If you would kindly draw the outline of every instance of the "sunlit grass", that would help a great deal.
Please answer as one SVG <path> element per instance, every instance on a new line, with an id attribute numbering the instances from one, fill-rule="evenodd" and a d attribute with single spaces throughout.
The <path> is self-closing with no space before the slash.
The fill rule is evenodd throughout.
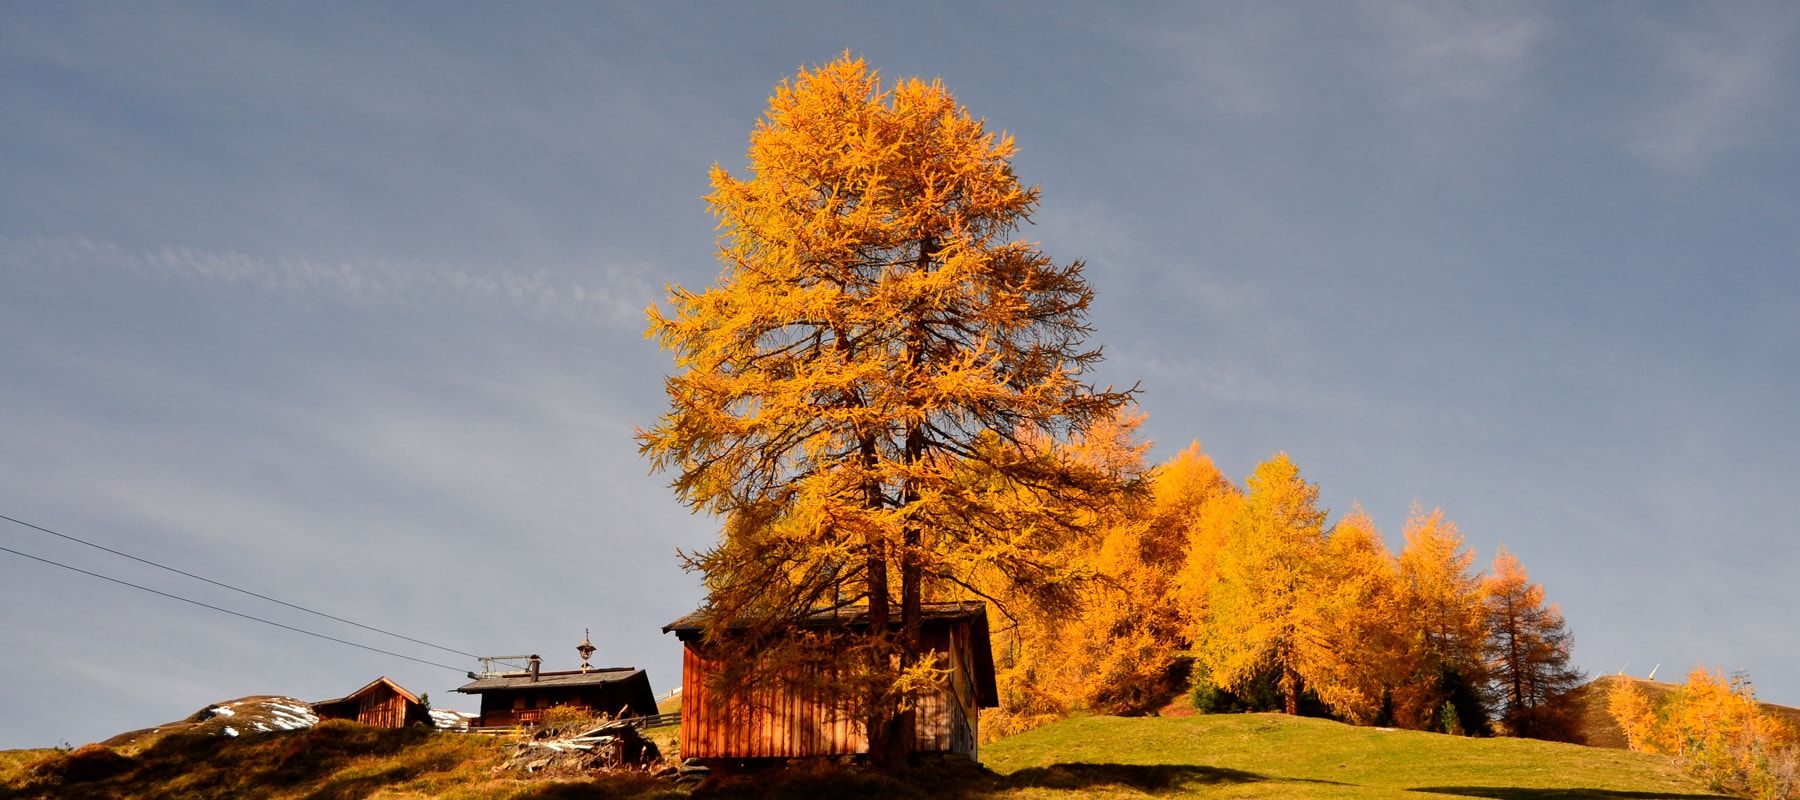
<path id="1" fill-rule="evenodd" d="M 983 762 L 1017 788 L 996 795 L 1007 798 L 1128 796 L 1150 794 L 1185 797 L 1389 797 L 1403 794 L 1515 798 L 1712 796 L 1703 787 L 1680 775 L 1665 760 L 1637 753 L 1521 739 L 1477 739 L 1343 725 L 1328 721 L 1266 714 L 1162 718 L 1077 717 L 991 744 L 982 751 Z"/>
<path id="2" fill-rule="evenodd" d="M 6 750 L 0 751 L 0 788 L 5 786 L 16 779 L 22 778 L 24 768 L 45 758 L 58 754 L 58 750 L 50 748 Z"/>
<path id="3" fill-rule="evenodd" d="M 1478 797 L 1532 800 L 1714 796 L 1657 757 L 1623 751 L 1516 739 L 1476 739 L 1348 726 L 1323 720 L 1253 714 L 1146 718 L 1084 717 L 1054 723 L 982 747 L 983 769 L 953 762 L 897 776 L 815 763 L 747 776 L 726 783 L 710 797 L 888 797 L 1047 800 L 1129 797 L 1192 798 L 1297 798 Z M 90 781 L 58 785 L 25 781 L 21 765 L 49 756 L 70 758 L 52 751 L 0 752 L 0 800 L 32 798 L 316 798 L 450 798 L 454 800 L 557 800 L 561 798 L 675 798 L 688 796 L 692 786 L 638 774 L 579 781 L 531 780 L 512 773 L 494 774 L 510 743 L 498 737 L 378 729 L 331 721 L 312 730 L 231 738 L 181 734 L 158 741 L 130 759 L 129 771 Z"/>

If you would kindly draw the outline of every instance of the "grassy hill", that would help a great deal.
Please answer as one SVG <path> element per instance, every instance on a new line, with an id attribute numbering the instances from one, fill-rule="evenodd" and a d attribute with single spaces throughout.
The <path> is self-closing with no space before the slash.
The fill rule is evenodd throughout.
<path id="1" fill-rule="evenodd" d="M 736 778 L 696 797 L 935 797 L 1006 800 L 1067 800 L 1124 797 L 1203 798 L 1294 798 L 1473 797 L 1548 800 L 1555 798 L 1713 797 L 1658 758 L 1628 752 L 1525 740 L 1475 739 L 1347 726 L 1323 720 L 1256 714 L 1168 718 L 1089 717 L 1066 720 L 988 745 L 982 753 L 986 768 L 937 766 L 903 779 L 856 770 L 814 766 Z M 273 798 L 447 797 L 473 800 L 690 796 L 693 786 L 635 776 L 580 782 L 537 781 L 493 773 L 507 746 L 493 737 L 377 729 L 330 721 L 313 729 L 230 738 L 181 732 L 165 737 L 132 756 L 92 746 L 51 761 L 49 772 L 86 778 L 58 783 L 23 775 L 19 758 L 0 757 L 0 800 L 59 797 L 160 798 L 268 797 Z"/>
<path id="2" fill-rule="evenodd" d="M 498 737 L 432 731 L 424 728 L 380 729 L 344 721 L 328 721 L 310 729 L 228 737 L 182 730 L 161 736 L 132 756 L 92 744 L 38 765 L 37 772 L 49 772 L 50 778 L 28 776 L 26 765 L 13 764 L 8 772 L 0 772 L 0 800 L 32 798 L 156 798 L 160 800 L 198 800 L 202 798 L 270 798 L 336 800 L 371 797 L 408 798 L 441 797 L 468 800 L 524 800 L 528 798 L 676 796 L 673 786 L 660 791 L 650 777 L 633 776 L 607 783 L 613 794 L 563 794 L 571 785 L 492 773 L 506 753 L 506 743 Z"/>
<path id="3" fill-rule="evenodd" d="M 1704 787 L 1682 776 L 1664 760 L 1635 753 L 1521 739 L 1472 739 L 1417 732 L 1346 726 L 1331 721 L 1264 714 L 1162 718 L 1079 718 L 1032 730 L 989 746 L 982 760 L 1014 788 L 1000 797 L 1110 797 L 1140 795 L 1206 798 L 1284 798 L 1475 797 L 1515 799 L 1588 798 L 1711 797 Z"/>
<path id="4" fill-rule="evenodd" d="M 1580 730 L 1586 744 L 1599 747 L 1623 748 L 1627 746 L 1623 731 L 1613 718 L 1608 708 L 1608 697 L 1613 688 L 1623 682 L 1634 684 L 1644 692 L 1653 706 L 1661 703 L 1665 697 L 1680 687 L 1674 684 L 1620 675 L 1609 675 L 1600 677 L 1577 689 L 1571 698 L 1577 710 Z M 1760 703 L 1764 710 L 1800 728 L 1800 708 L 1768 703 Z"/>

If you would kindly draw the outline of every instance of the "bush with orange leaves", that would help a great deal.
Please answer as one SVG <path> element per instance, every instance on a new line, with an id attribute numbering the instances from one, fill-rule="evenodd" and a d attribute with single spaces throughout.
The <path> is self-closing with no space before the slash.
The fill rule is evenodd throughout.
<path id="1" fill-rule="evenodd" d="M 1641 688 L 1626 680 L 1616 684 L 1609 698 L 1609 709 L 1624 731 L 1631 749 L 1673 756 L 1691 774 L 1710 783 L 1714 789 L 1760 800 L 1790 800 L 1800 797 L 1800 731 L 1759 707 L 1747 676 L 1740 673 L 1727 677 L 1698 667 L 1688 675 L 1687 682 L 1654 707 Z"/>

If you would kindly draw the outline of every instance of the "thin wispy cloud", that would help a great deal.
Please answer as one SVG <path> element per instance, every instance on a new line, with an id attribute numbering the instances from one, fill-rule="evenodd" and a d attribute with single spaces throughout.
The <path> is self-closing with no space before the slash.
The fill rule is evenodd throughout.
<path id="1" fill-rule="evenodd" d="M 1054 199 L 1035 215 L 1032 225 L 1021 232 L 1021 239 L 1033 240 L 1041 236 L 1051 239 L 1049 253 L 1054 258 L 1075 258 L 1086 263 L 1088 277 L 1105 281 L 1126 280 L 1154 273 L 1160 287 L 1179 294 L 1183 300 L 1210 314 L 1238 314 L 1259 301 L 1250 286 L 1195 264 L 1168 263 L 1144 243 L 1154 239 L 1154 233 L 1138 216 L 1102 203 L 1077 199 Z M 1103 296 L 1102 303 L 1110 303 L 1114 298 Z"/>
<path id="2" fill-rule="evenodd" d="M 416 305 L 450 302 L 506 311 L 546 323 L 630 327 L 641 325 L 643 307 L 661 298 L 648 266 L 596 263 L 581 270 L 594 277 L 586 282 L 559 277 L 544 270 L 520 270 L 372 260 L 318 261 L 302 258 L 270 257 L 173 245 L 143 250 L 129 250 L 108 242 L 77 238 L 40 238 L 20 241 L 0 239 L 0 269 L 23 271 L 107 271 L 152 279 L 240 287 L 268 293 L 300 295 L 359 306 Z"/>
<path id="3" fill-rule="evenodd" d="M 1444 104 L 1491 104 L 1503 102 L 1524 83 L 1549 32 L 1549 23 L 1536 11 L 1510 6 L 1483 8 L 1462 5 L 1420 2 L 1385 4 L 1376 7 L 1376 17 L 1389 50 L 1384 84 L 1399 107 L 1416 110 Z"/>
<path id="4" fill-rule="evenodd" d="M 14 4 L 1 27 L 0 336 L 0 496 L 19 516 L 457 647 L 569 657 L 586 626 L 614 662 L 648 667 L 658 690 L 673 686 L 681 648 L 658 630 L 701 594 L 671 552 L 715 541 L 717 521 L 688 513 L 638 456 L 630 431 L 665 412 L 668 357 L 640 335 L 665 282 L 704 286 L 718 270 L 705 203 L 707 164 L 741 170 L 746 136 L 780 78 L 849 48 L 889 74 L 941 75 L 971 110 L 1020 137 L 1020 175 L 1044 184 L 1037 224 L 1020 232 L 1058 260 L 1087 260 L 1100 382 L 1141 386 L 1158 460 L 1195 437 L 1234 478 L 1279 449 L 1291 452 L 1334 510 L 1360 497 L 1394 538 L 1411 497 L 1446 508 L 1485 557 L 1503 539 L 1565 605 L 1588 670 L 1697 657 L 1752 672 L 1773 700 L 1800 698 L 1800 643 L 1766 635 L 1794 605 L 1798 549 L 1767 521 L 1800 475 L 1800 457 L 1768 443 L 1800 438 L 1796 324 L 1794 138 L 1800 123 L 1800 6 L 1750 2 L 1676 5 L 1358 2 L 1133 7 L 756 10 L 619 4 L 447 13 L 329 5 L 298 14 L 263 5 Z M 30 618 L 0 619 L 0 649 L 24 663 L 68 663 L 26 691 L 0 692 L 0 747 L 102 738 L 247 692 L 337 696 L 382 672 L 449 702 L 450 672 L 314 642 L 111 587 L 18 559 L 0 559 L 6 600 L 59 597 Z M 106 641 L 142 680 L 115 686 L 77 668 L 87 641 Z M 112 570 L 78 549 L 43 555 Z"/>
<path id="5" fill-rule="evenodd" d="M 1626 135 L 1627 150 L 1654 168 L 1679 175 L 1697 175 L 1730 152 L 1779 137 L 1785 129 L 1790 137 L 1797 120 L 1782 113 L 1790 107 L 1794 91 L 1795 49 L 1800 40 L 1800 14 L 1790 9 L 1772 19 L 1768 14 L 1723 15 L 1708 24 L 1654 27 L 1641 38 L 1651 53 L 1654 85 L 1643 111 L 1634 119 Z M 1742 6 L 1708 6 L 1712 9 L 1734 9 Z"/>
<path id="6" fill-rule="evenodd" d="M 1178 397 L 1200 396 L 1222 404 L 1237 405 L 1287 413 L 1326 415 L 1347 419 L 1362 419 L 1368 413 L 1355 398 L 1332 392 L 1323 386 L 1298 381 L 1286 383 L 1272 379 L 1267 371 L 1245 359 L 1221 358 L 1204 361 L 1192 359 L 1170 359 L 1139 348 L 1118 347 L 1108 353 L 1127 373 L 1147 376 L 1144 389 L 1151 394 Z"/>

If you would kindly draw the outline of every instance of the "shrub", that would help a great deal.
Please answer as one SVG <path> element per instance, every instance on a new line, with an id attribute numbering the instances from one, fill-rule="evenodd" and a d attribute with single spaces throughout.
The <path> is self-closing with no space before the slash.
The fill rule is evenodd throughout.
<path id="1" fill-rule="evenodd" d="M 1609 709 L 1624 731 L 1631 749 L 1673 756 L 1686 771 L 1717 789 L 1757 800 L 1788 800 L 1800 796 L 1800 732 L 1760 707 L 1747 676 L 1740 673 L 1728 678 L 1697 667 L 1682 685 L 1654 709 L 1637 685 L 1621 680 L 1609 698 Z"/>
<path id="2" fill-rule="evenodd" d="M 138 764 L 134 759 L 118 754 L 110 748 L 97 744 L 89 744 L 68 752 L 62 752 L 31 765 L 27 770 L 35 777 L 57 783 L 68 784 L 91 782 L 106 779 L 132 770 Z"/>
<path id="3" fill-rule="evenodd" d="M 1445 701 L 1440 710 L 1440 719 L 1442 724 L 1443 732 L 1450 735 L 1460 736 L 1465 734 L 1457 707 L 1453 702 Z"/>
<path id="4" fill-rule="evenodd" d="M 557 705 L 544 710 L 539 718 L 538 725 L 539 730 L 554 735 L 559 735 L 580 733 L 609 718 L 595 713 L 591 709 L 566 705 Z"/>

